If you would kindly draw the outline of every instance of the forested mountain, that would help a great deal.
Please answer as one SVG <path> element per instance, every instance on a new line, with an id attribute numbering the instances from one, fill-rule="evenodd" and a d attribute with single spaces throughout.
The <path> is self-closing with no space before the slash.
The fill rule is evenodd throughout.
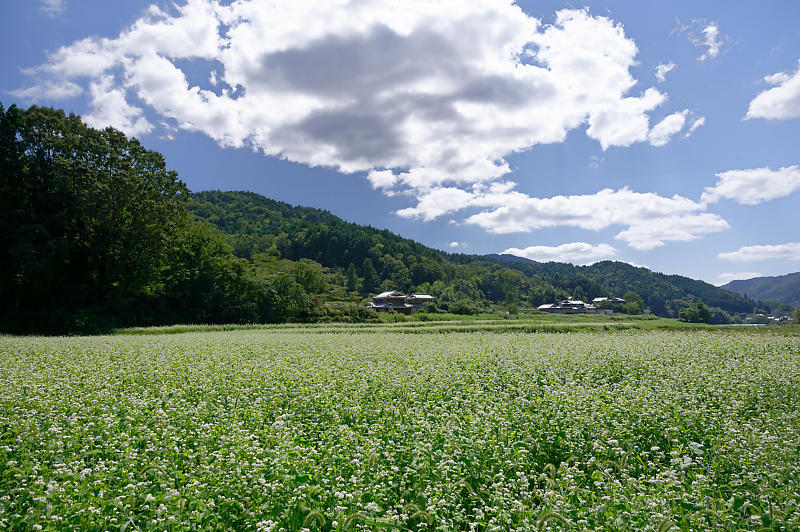
<path id="1" fill-rule="evenodd" d="M 374 259 L 387 255 L 409 257 L 411 261 L 407 266 L 413 270 L 418 263 L 439 263 L 445 259 L 446 254 L 401 237 L 388 231 L 346 222 L 324 210 L 305 207 L 297 207 L 267 198 L 256 193 L 239 191 L 234 192 L 205 191 L 192 194 L 188 209 L 196 218 L 209 223 L 230 236 L 229 240 L 238 256 L 248 258 L 257 253 L 279 254 L 283 258 L 292 260 L 311 259 L 329 267 L 347 267 L 349 263 L 360 264 L 367 258 Z M 424 274 L 419 271 L 414 280 L 415 285 L 423 281 Z"/>
<path id="2" fill-rule="evenodd" d="M 465 314 L 500 310 L 511 312 L 566 298 L 590 299 L 600 296 L 630 296 L 637 301 L 626 310 L 640 313 L 646 304 L 658 315 L 676 316 L 679 311 L 701 301 L 713 308 L 715 319 L 726 321 L 727 313 L 751 312 L 756 302 L 701 282 L 608 261 L 585 267 L 554 263 L 542 264 L 511 257 L 448 254 L 383 230 L 349 223 L 323 210 L 287 205 L 250 192 L 190 192 L 174 171 L 168 171 L 163 157 L 113 129 L 97 130 L 87 127 L 78 116 L 47 108 L 0 107 L 0 332 L 91 332 L 122 326 L 180 323 L 225 323 L 376 319 L 361 303 L 374 292 L 390 289 L 434 294 L 436 300 L 427 310 Z"/>
<path id="3" fill-rule="evenodd" d="M 766 277 L 758 277 L 745 280 L 734 280 L 722 286 L 724 289 L 741 294 L 746 294 L 749 298 L 764 300 L 775 301 L 794 306 L 800 306 L 800 272 L 780 276 Z"/>
<path id="4" fill-rule="evenodd" d="M 622 296 L 631 291 L 641 295 L 653 312 L 660 315 L 676 315 L 679 310 L 700 301 L 710 306 L 736 313 L 753 312 L 754 301 L 703 282 L 676 275 L 666 275 L 620 262 L 604 261 L 586 267 L 560 263 L 541 263 L 508 255 L 479 256 L 447 253 L 429 248 L 386 231 L 348 223 L 324 210 L 291 206 L 253 193 L 209 191 L 191 194 L 190 209 L 193 215 L 225 232 L 238 256 L 248 258 L 258 253 L 269 253 L 292 260 L 311 259 L 327 267 L 344 268 L 353 263 L 359 275 L 365 274 L 359 267 L 366 259 L 376 266 L 383 286 L 403 290 L 416 289 L 447 297 L 447 288 L 457 285 L 462 292 L 473 294 L 471 303 L 509 303 L 533 306 L 568 297 L 590 299 L 600 296 Z"/>
<path id="5" fill-rule="evenodd" d="M 702 301 L 707 305 L 738 313 L 751 312 L 753 308 L 753 301 L 705 282 L 677 275 L 668 275 L 651 271 L 642 267 L 636 267 L 623 262 L 609 261 L 598 262 L 588 266 L 578 266 L 560 263 L 541 263 L 518 257 L 507 255 L 489 255 L 490 258 L 531 275 L 538 275 L 555 284 L 566 275 L 582 276 L 596 283 L 614 296 L 622 297 L 625 292 L 632 291 L 641 295 L 654 314 L 667 315 L 671 309 L 675 312 L 698 301 Z"/>

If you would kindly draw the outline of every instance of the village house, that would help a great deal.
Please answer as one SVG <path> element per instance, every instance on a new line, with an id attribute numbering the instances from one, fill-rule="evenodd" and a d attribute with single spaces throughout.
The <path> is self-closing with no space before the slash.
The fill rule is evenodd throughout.
<path id="1" fill-rule="evenodd" d="M 614 314 L 614 309 L 621 310 L 622 305 L 626 303 L 626 299 L 615 297 L 597 297 L 592 300 L 592 304 L 596 307 L 598 312 L 608 315 Z"/>
<path id="2" fill-rule="evenodd" d="M 563 300 L 556 304 L 543 304 L 536 308 L 540 311 L 551 313 L 564 314 L 595 313 L 597 309 L 593 304 L 588 304 L 580 300 Z"/>
<path id="3" fill-rule="evenodd" d="M 404 295 L 397 291 L 387 291 L 372 297 L 373 301 L 366 304 L 366 308 L 370 308 L 379 312 L 390 312 L 392 311 L 404 314 L 413 314 L 421 309 L 424 304 L 434 301 L 434 297 L 427 294 L 418 294 Z"/>
<path id="4" fill-rule="evenodd" d="M 592 304 L 597 305 L 602 303 L 609 304 L 616 304 L 621 305 L 626 303 L 626 300 L 621 298 L 615 297 L 597 297 L 592 300 Z"/>

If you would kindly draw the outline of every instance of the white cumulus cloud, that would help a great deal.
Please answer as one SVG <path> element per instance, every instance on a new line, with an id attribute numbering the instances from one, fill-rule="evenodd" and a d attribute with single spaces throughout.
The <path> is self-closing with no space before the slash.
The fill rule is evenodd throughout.
<path id="1" fill-rule="evenodd" d="M 66 0 L 41 0 L 40 7 L 40 11 L 47 15 L 47 16 L 54 17 L 62 13 L 66 10 Z"/>
<path id="2" fill-rule="evenodd" d="M 485 209 L 466 218 L 465 223 L 476 225 L 491 233 L 502 234 L 524 232 L 553 227 L 575 227 L 596 231 L 612 226 L 626 227 L 616 237 L 634 248 L 646 250 L 661 246 L 668 241 L 689 241 L 706 234 L 729 229 L 728 223 L 716 214 L 702 212 L 706 205 L 678 195 L 666 197 L 651 193 L 639 193 L 626 188 L 616 190 L 604 189 L 594 194 L 590 194 L 537 198 L 514 190 L 514 182 L 503 182 L 488 186 L 476 185 L 469 191 L 453 187 L 435 187 L 420 195 L 418 205 L 398 211 L 399 216 L 429 220 L 464 209 L 477 207 Z"/>
<path id="3" fill-rule="evenodd" d="M 715 202 L 722 198 L 731 199 L 741 204 L 748 205 L 754 205 L 789 195 L 800 188 L 800 167 L 795 165 L 774 170 L 767 167 L 741 170 L 732 170 L 716 174 L 719 179 L 714 187 L 706 187 L 701 200 L 710 203 Z"/>
<path id="4" fill-rule="evenodd" d="M 650 130 L 648 137 L 650 144 L 654 146 L 662 146 L 668 143 L 672 136 L 676 134 L 682 130 L 686 122 L 686 118 L 689 112 L 688 109 L 681 112 L 677 112 L 667 116 Z"/>
<path id="5" fill-rule="evenodd" d="M 745 119 L 760 118 L 776 120 L 796 118 L 800 117 L 800 62 L 797 70 L 794 74 L 778 73 L 767 76 L 763 79 L 774 87 L 761 92 L 751 101 Z"/>
<path id="6" fill-rule="evenodd" d="M 647 250 L 662 246 L 668 241 L 687 241 L 694 240 L 706 234 L 723 231 L 731 228 L 726 220 L 713 213 L 702 213 L 698 214 L 669 216 L 658 219 L 650 219 L 641 221 L 632 225 L 626 230 L 619 233 L 615 238 L 625 241 L 628 245 L 636 249 Z"/>
<path id="7" fill-rule="evenodd" d="M 717 58 L 720 54 L 724 46 L 729 40 L 728 36 L 721 33 L 718 23 L 704 19 L 695 19 L 689 24 L 685 24 L 676 18 L 676 25 L 671 33 L 680 35 L 684 35 L 697 47 L 704 50 L 697 58 L 698 61 L 704 61 Z"/>
<path id="8" fill-rule="evenodd" d="M 701 31 L 703 38 L 697 41 L 697 45 L 706 47 L 704 53 L 699 56 L 698 60 L 703 61 L 709 59 L 715 59 L 719 54 L 723 43 L 718 25 L 713 22 L 705 26 Z"/>
<path id="9" fill-rule="evenodd" d="M 447 183 L 463 186 L 500 179 L 511 170 L 504 157 L 538 144 L 563 142 L 570 130 L 583 129 L 605 149 L 651 140 L 650 113 L 664 102 L 667 95 L 652 87 L 634 91 L 637 81 L 629 70 L 637 64 L 637 47 L 617 21 L 582 10 L 558 10 L 553 23 L 546 26 L 509 1 L 409 0 L 399 10 L 395 1 L 333 2 L 318 0 L 283 2 L 188 0 L 173 7 L 153 7 L 115 38 L 85 38 L 54 51 L 44 65 L 28 70 L 38 84 L 27 89 L 32 96 L 54 82 L 79 84 L 91 95 L 91 122 L 126 127 L 126 133 L 145 133 L 149 123 L 167 122 L 181 129 L 205 133 L 224 146 L 248 146 L 269 155 L 307 164 L 331 166 L 343 172 L 365 172 L 375 188 L 419 191 Z M 191 59 L 196 69 L 208 64 L 206 74 L 191 78 L 181 66 Z M 191 79 L 208 80 L 204 88 Z"/>
<path id="10" fill-rule="evenodd" d="M 594 245 L 584 242 L 577 242 L 564 244 L 557 246 L 531 246 L 523 249 L 517 248 L 509 248 L 501 252 L 501 254 L 508 254 L 541 262 L 555 261 L 558 262 L 583 262 L 587 261 L 591 262 L 598 259 L 610 257 L 615 255 L 619 252 L 615 248 L 607 244 L 602 244 Z"/>
<path id="11" fill-rule="evenodd" d="M 106 76 L 92 83 L 90 89 L 93 105 L 93 112 L 84 117 L 85 122 L 92 127 L 101 128 L 111 126 L 130 135 L 146 134 L 154 128 L 143 116 L 142 110 L 128 103 L 123 91 L 115 87 L 112 76 Z"/>
<path id="12" fill-rule="evenodd" d="M 662 63 L 656 66 L 656 79 L 660 82 L 666 82 L 666 75 L 670 72 L 676 68 L 676 64 L 674 62 L 665 63 L 667 64 Z"/>
<path id="13" fill-rule="evenodd" d="M 736 251 L 723 253 L 718 254 L 718 257 L 724 259 L 738 261 L 774 260 L 778 259 L 796 261 L 800 261 L 800 242 L 791 242 L 786 244 L 745 246 Z"/>
<path id="14" fill-rule="evenodd" d="M 698 128 L 706 124 L 706 119 L 703 115 L 693 120 L 690 126 L 684 136 L 688 137 Z"/>
<path id="15" fill-rule="evenodd" d="M 83 88 L 79 85 L 70 81 L 64 81 L 60 82 L 53 80 L 49 80 L 41 84 L 31 86 L 27 88 L 8 91 L 12 96 L 21 100 L 38 101 L 44 99 L 50 99 L 57 100 L 71 98 L 75 97 L 83 93 Z"/>

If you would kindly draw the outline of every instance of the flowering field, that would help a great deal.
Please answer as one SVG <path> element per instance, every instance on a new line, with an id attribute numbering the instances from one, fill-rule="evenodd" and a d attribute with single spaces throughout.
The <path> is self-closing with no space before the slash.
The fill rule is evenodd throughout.
<path id="1" fill-rule="evenodd" d="M 629 529 L 798 529 L 800 525 L 800 338 L 738 332 L 617 331 L 560 334 L 479 332 L 423 334 L 242 330 L 187 334 L 77 338 L 0 338 L 0 528 L 47 530 L 243 529 L 262 530 L 434 530 Z"/>

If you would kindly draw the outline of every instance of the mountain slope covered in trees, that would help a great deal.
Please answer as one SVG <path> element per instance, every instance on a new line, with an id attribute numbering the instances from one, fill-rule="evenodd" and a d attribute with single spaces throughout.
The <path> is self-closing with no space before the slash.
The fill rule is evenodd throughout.
<path id="1" fill-rule="evenodd" d="M 794 306 L 800 306 L 800 272 L 780 276 L 762 277 L 758 277 L 745 280 L 735 280 L 721 286 L 726 290 L 740 294 L 745 294 L 749 297 L 754 299 L 775 301 Z"/>
<path id="2" fill-rule="evenodd" d="M 209 223 L 226 234 L 238 256 L 247 257 L 266 252 L 292 260 L 303 258 L 314 260 L 327 267 L 346 268 L 352 263 L 360 276 L 365 273 L 358 267 L 368 260 L 376 267 L 383 287 L 431 292 L 438 297 L 444 295 L 446 300 L 457 295 L 457 291 L 473 294 L 474 302 L 509 303 L 533 306 L 568 297 L 590 299 L 600 296 L 621 296 L 630 291 L 640 294 L 655 314 L 676 316 L 679 310 L 700 301 L 732 313 L 753 312 L 754 301 L 703 282 L 676 275 L 667 275 L 619 262 L 605 261 L 589 266 L 577 266 L 561 263 L 541 263 L 507 255 L 479 256 L 447 253 L 432 249 L 384 230 L 348 223 L 326 211 L 303 207 L 295 207 L 248 192 L 207 191 L 192 194 L 189 209 L 198 219 Z"/>
<path id="3" fill-rule="evenodd" d="M 287 205 L 250 192 L 190 192 L 174 171 L 168 170 L 163 157 L 113 129 L 96 130 L 85 125 L 78 116 L 35 106 L 25 109 L 0 107 L 0 332 L 89 332 L 124 326 L 182 323 L 229 323 L 376 319 L 361 303 L 373 293 L 390 289 L 434 294 L 436 301 L 427 310 L 464 314 L 501 310 L 510 312 L 563 299 L 640 294 L 644 301 L 628 310 L 639 312 L 648 304 L 655 314 L 671 316 L 700 301 L 717 308 L 716 316 L 753 310 L 755 302 L 699 281 L 655 273 L 619 262 L 604 262 L 586 267 L 555 263 L 541 264 L 509 257 L 448 254 L 386 231 L 347 222 L 324 210 Z"/>
<path id="4" fill-rule="evenodd" d="M 753 301 L 705 282 L 678 275 L 669 275 L 615 261 L 601 261 L 588 266 L 577 266 L 561 263 L 541 263 L 518 257 L 507 255 L 489 255 L 490 258 L 531 275 L 538 275 L 557 284 L 560 278 L 571 275 L 584 277 L 600 285 L 615 297 L 622 297 L 625 292 L 632 291 L 641 295 L 653 312 L 659 315 L 668 315 L 699 301 L 713 307 L 718 307 L 729 312 L 744 313 L 753 311 Z"/>

